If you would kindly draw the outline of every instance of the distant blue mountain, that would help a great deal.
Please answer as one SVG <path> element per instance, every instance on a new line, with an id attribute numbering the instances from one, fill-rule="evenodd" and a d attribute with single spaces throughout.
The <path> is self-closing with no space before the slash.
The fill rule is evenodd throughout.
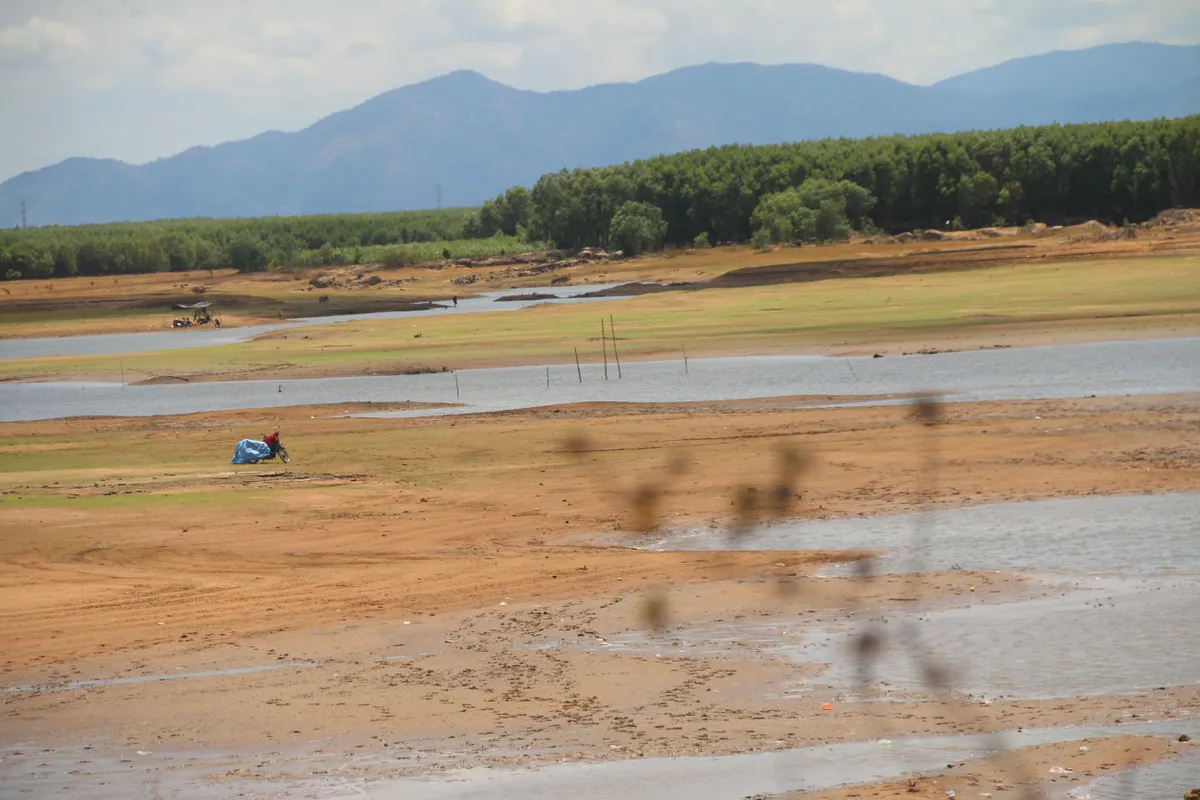
<path id="1" fill-rule="evenodd" d="M 1200 48 L 1133 43 L 1025 58 L 922 87 L 886 77 L 808 65 L 711 64 L 685 68 L 634 83 L 601 85 L 574 91 L 539 93 L 514 89 L 465 70 L 394 90 L 293 133 L 270 132 L 242 141 L 197 148 L 138 167 L 113 160 L 71 159 L 0 183 L 0 228 L 18 224 L 22 200 L 27 202 L 29 225 L 65 224 L 198 216 L 260 216 L 427 208 L 434 205 L 438 186 L 445 205 L 475 205 L 513 185 L 530 185 L 543 174 L 565 168 L 602 165 L 714 145 L 997 128 L 1020 125 L 1184 116 L 1200 112 Z"/>
<path id="2" fill-rule="evenodd" d="M 1096 46 L 1087 50 L 1057 51 L 1037 56 L 1016 59 L 940 81 L 936 87 L 988 93 L 1023 92 L 1077 96 L 1156 92 L 1200 80 L 1200 46 L 1176 46 L 1136 42 Z"/>

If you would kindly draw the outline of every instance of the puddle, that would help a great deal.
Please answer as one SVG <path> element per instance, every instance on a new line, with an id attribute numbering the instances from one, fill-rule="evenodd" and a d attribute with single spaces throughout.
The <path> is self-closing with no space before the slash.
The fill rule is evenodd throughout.
<path id="1" fill-rule="evenodd" d="M 583 365 L 581 384 L 574 362 L 542 366 L 460 370 L 452 374 L 383 376 L 275 381 L 202 382 L 176 385 L 128 386 L 53 382 L 0 382 L 0 422 L 83 416 L 141 416 L 313 404 L 408 401 L 463 404 L 459 407 L 361 415 L 366 416 L 434 416 L 509 410 L 581 402 L 690 402 L 802 396 L 864 396 L 869 401 L 828 405 L 874 405 L 909 402 L 901 398 L 915 391 L 937 389 L 950 402 L 1184 393 L 1200 386 L 1200 338 L 1054 346 L 893 357 L 848 359 L 813 356 L 764 356 L 689 360 L 689 372 L 684 371 L 682 361 L 623 362 L 623 378 L 605 380 L 603 364 Z"/>
<path id="2" fill-rule="evenodd" d="M 1187 792 L 1200 787 L 1200 749 L 1192 748 L 1193 752 L 1151 765 L 1130 770 L 1118 775 L 1102 777 L 1084 786 L 1073 789 L 1068 796 L 1077 800 L 1164 800 L 1182 800 Z"/>
<path id="3" fill-rule="evenodd" d="M 172 673 L 158 675 L 112 678 L 6 687 L 0 693 L 18 693 L 60 691 L 149 683 L 163 681 L 235 676 L 289 669 L 319 666 L 319 662 L 290 662 L 285 663 L 236 668 L 217 669 L 201 671 Z"/>

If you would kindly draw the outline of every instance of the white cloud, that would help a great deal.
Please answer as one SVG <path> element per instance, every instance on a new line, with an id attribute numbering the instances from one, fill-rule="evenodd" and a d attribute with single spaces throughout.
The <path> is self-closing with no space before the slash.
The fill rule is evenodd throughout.
<path id="1" fill-rule="evenodd" d="M 84 31 L 55 20 L 34 16 L 22 25 L 0 28 L 0 56 L 15 57 L 19 58 L 40 55 L 52 56 L 88 50 L 90 40 Z"/>
<path id="2" fill-rule="evenodd" d="M 114 156 L 137 162 L 271 128 L 295 129 L 381 92 L 456 69 L 474 69 L 518 88 L 548 90 L 635 79 L 682 66 L 709 61 L 812 62 L 926 83 L 1010 58 L 1058 49 L 1134 39 L 1181 43 L 1200 42 L 1200 3 L 1187 0 L 741 0 L 350 0 L 335 4 L 319 0 L 6 0 L 0 6 L 0 107 L 0 179 L 74 155 Z"/>

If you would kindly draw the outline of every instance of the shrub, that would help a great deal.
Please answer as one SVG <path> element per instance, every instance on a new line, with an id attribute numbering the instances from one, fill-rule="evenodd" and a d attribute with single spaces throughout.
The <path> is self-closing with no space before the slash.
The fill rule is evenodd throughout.
<path id="1" fill-rule="evenodd" d="M 660 247 L 667 232 L 667 224 L 663 219 L 661 209 L 647 203 L 630 201 L 621 205 L 615 213 L 609 228 L 609 241 L 630 256 L 636 255 Z"/>

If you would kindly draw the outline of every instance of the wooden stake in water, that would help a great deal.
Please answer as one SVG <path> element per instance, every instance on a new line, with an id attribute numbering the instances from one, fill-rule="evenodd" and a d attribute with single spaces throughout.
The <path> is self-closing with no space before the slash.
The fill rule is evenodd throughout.
<path id="1" fill-rule="evenodd" d="M 685 368 L 685 374 L 689 374 L 688 359 L 686 350 L 686 346 L 683 346 L 683 357 Z"/>
<path id="2" fill-rule="evenodd" d="M 575 347 L 574 350 L 578 376 L 580 385 L 582 383 L 582 376 L 577 347 Z"/>
<path id="3" fill-rule="evenodd" d="M 456 398 L 461 398 L 459 379 L 456 373 L 455 374 Z"/>
<path id="4" fill-rule="evenodd" d="M 549 389 L 550 387 L 550 368 L 546 366 L 546 388 Z"/>
<path id="5" fill-rule="evenodd" d="M 121 383 L 123 389 L 125 385 L 125 380 L 123 366 L 123 361 L 120 362 L 121 378 Z"/>
<path id="6" fill-rule="evenodd" d="M 604 370 L 605 380 L 608 380 L 608 373 L 607 354 L 605 330 L 605 323 L 602 317 L 601 319 L 602 333 L 602 347 L 604 354 Z"/>
<path id="7" fill-rule="evenodd" d="M 618 374 L 618 378 L 622 378 L 621 370 L 621 366 L 619 358 L 619 354 L 617 348 L 617 342 L 615 332 L 615 328 L 613 324 L 612 316 L 610 314 L 609 327 L 609 332 L 612 337 L 613 341 L 614 355 L 616 362 Z"/>

